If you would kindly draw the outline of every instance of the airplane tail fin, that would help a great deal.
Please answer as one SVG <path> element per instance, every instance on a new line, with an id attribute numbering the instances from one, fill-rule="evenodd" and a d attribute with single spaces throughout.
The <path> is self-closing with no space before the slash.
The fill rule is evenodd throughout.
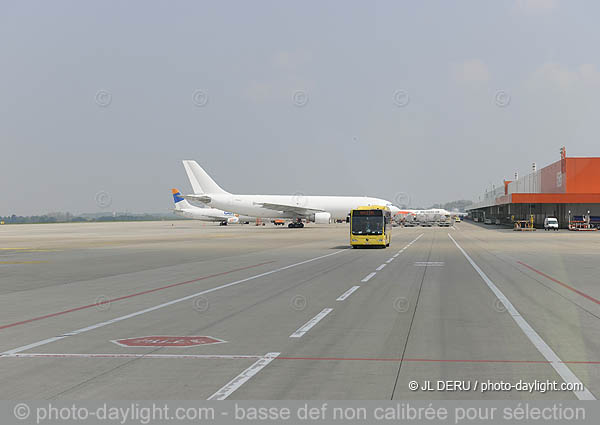
<path id="1" fill-rule="evenodd" d="M 174 188 L 172 190 L 173 199 L 175 204 L 175 210 L 179 210 L 191 207 L 191 205 L 188 201 L 183 198 L 179 190 Z"/>
<path id="2" fill-rule="evenodd" d="M 183 164 L 191 184 L 195 194 L 226 194 L 228 193 L 219 186 L 200 166 L 196 161 L 190 160 L 184 160 Z"/>

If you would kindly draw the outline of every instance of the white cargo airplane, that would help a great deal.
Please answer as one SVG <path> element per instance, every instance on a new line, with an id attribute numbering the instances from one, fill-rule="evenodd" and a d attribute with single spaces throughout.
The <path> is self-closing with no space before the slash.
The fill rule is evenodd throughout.
<path id="1" fill-rule="evenodd" d="M 194 192 L 194 195 L 183 195 L 184 198 L 200 202 L 217 208 L 255 217 L 266 218 L 289 218 L 293 220 L 287 227 L 304 227 L 302 220 L 310 221 L 320 224 L 329 223 L 333 220 L 345 220 L 351 210 L 360 206 L 377 205 L 389 206 L 393 215 L 400 210 L 390 202 L 383 199 L 368 197 L 336 196 L 277 195 L 246 195 L 232 194 L 223 190 L 195 161 L 187 160 L 183 163 Z"/>
<path id="2" fill-rule="evenodd" d="M 186 200 L 182 196 L 179 190 L 175 189 L 172 189 L 173 198 L 175 205 L 174 213 L 183 217 L 204 221 L 214 222 L 218 222 L 222 225 L 250 222 L 254 218 L 248 217 L 240 216 L 233 213 L 213 208 L 202 208 L 192 205 Z"/>

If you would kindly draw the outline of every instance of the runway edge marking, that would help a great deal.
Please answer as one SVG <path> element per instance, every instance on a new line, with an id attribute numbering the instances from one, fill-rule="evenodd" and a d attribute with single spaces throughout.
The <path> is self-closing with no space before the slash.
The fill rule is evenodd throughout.
<path id="1" fill-rule="evenodd" d="M 207 400 L 224 400 L 245 383 L 264 368 L 282 353 L 276 352 L 272 352 L 266 354 L 237 376 L 230 381 L 224 386 L 208 398 Z"/>
<path id="2" fill-rule="evenodd" d="M 486 284 L 496 296 L 504 305 L 511 316 L 527 337 L 561 377 L 566 383 L 577 383 L 582 385 L 584 389 L 581 391 L 572 391 L 579 400 L 596 400 L 595 396 L 585 387 L 581 381 L 566 365 L 551 348 L 528 323 L 508 299 L 471 258 L 452 236 L 448 233 L 449 237 L 477 272 Z"/>
<path id="3" fill-rule="evenodd" d="M 262 277 L 321 259 L 341 253 L 346 250 L 340 250 L 335 252 L 299 262 L 263 273 L 209 289 L 145 309 L 109 320 L 102 322 L 60 335 L 49 338 L 33 343 L 0 353 L 0 356 L 13 354 L 61 340 L 67 337 L 81 334 L 88 331 L 96 329 L 150 312 L 184 301 L 192 299 L 205 294 L 213 292 L 253 280 Z"/>

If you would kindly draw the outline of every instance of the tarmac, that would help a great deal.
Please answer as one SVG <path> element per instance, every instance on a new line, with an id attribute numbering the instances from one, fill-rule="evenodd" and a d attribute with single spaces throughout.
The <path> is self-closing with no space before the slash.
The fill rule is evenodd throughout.
<path id="1" fill-rule="evenodd" d="M 193 221 L 3 225 L 0 232 L 0 399 L 440 399 L 592 399 L 600 397 L 600 232 L 514 232 L 508 229 L 463 222 L 448 228 L 394 228 L 391 246 L 386 249 L 350 249 L 347 224 L 309 225 L 303 229 L 246 225 L 221 226 Z M 539 385 L 554 381 L 559 388 L 547 391 Z"/>

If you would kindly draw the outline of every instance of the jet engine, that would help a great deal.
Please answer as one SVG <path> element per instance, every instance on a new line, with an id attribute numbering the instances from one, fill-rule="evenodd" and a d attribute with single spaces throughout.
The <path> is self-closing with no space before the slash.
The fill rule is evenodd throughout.
<path id="1" fill-rule="evenodd" d="M 318 212 L 314 214 L 314 216 L 313 221 L 317 224 L 329 224 L 331 220 L 331 214 L 327 212 Z"/>

